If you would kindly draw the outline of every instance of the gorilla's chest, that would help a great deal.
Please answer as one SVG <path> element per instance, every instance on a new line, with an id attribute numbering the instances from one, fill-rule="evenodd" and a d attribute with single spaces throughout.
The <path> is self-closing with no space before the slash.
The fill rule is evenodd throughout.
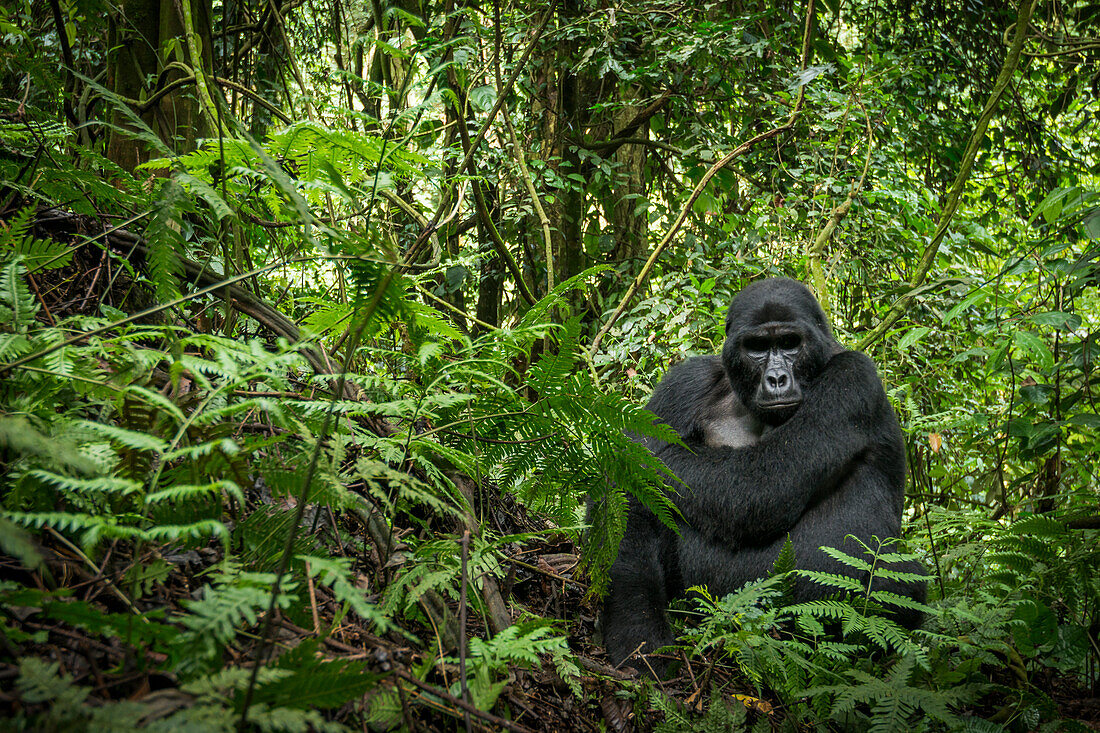
<path id="1" fill-rule="evenodd" d="M 730 393 L 723 398 L 713 403 L 700 417 L 704 442 L 711 447 L 728 447 L 737 448 L 756 445 L 766 428 L 745 406 L 734 394 Z"/>

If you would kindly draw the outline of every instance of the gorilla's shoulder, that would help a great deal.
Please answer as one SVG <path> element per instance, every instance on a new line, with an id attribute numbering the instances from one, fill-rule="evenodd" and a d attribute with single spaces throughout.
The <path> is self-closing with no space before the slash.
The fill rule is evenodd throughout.
<path id="1" fill-rule="evenodd" d="M 649 409 L 684 438 L 688 438 L 697 427 L 697 420 L 700 414 L 731 391 L 727 377 L 719 356 L 711 354 L 692 357 L 672 367 L 656 387 L 647 405 Z"/>
<path id="2" fill-rule="evenodd" d="M 881 382 L 876 365 L 870 357 L 859 351 L 845 349 L 830 358 L 827 364 L 826 369 L 844 373 L 849 379 L 864 382 L 874 382 L 881 386 Z"/>
<path id="3" fill-rule="evenodd" d="M 843 398 L 843 405 L 855 414 L 862 413 L 866 416 L 876 415 L 881 416 L 887 411 L 893 413 L 876 365 L 870 357 L 859 351 L 845 350 L 830 358 L 818 380 L 828 380 Z M 890 421 L 896 423 L 896 416 Z"/>

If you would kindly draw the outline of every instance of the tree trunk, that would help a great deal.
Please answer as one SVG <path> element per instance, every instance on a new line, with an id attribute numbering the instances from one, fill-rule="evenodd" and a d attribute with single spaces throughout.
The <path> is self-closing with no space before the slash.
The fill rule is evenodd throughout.
<path id="1" fill-rule="evenodd" d="M 174 0 L 121 0 L 109 21 L 108 88 L 121 97 L 141 104 L 156 92 L 157 84 L 166 85 L 179 78 L 180 72 L 174 71 L 161 77 L 161 71 L 167 63 L 186 53 L 187 46 L 180 14 Z M 193 149 L 197 138 L 206 133 L 193 86 L 186 85 L 162 97 L 156 105 L 141 112 L 142 119 L 157 136 L 176 152 L 187 152 Z M 126 130 L 134 130 L 124 115 L 116 111 L 112 113 L 112 128 L 107 143 L 107 157 L 129 171 L 149 157 L 149 151 Z M 212 67 L 211 0 L 191 0 L 194 29 L 202 48 L 202 59 L 187 60 L 209 78 Z"/>

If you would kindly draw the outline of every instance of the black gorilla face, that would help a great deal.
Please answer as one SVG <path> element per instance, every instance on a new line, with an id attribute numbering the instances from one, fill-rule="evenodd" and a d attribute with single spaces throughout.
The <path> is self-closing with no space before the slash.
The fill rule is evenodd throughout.
<path id="1" fill-rule="evenodd" d="M 735 392 L 753 415 L 766 424 L 776 426 L 788 420 L 802 403 L 803 392 L 829 359 L 842 349 L 833 337 L 824 314 L 814 297 L 804 285 L 793 280 L 779 279 L 760 282 L 743 289 L 730 305 L 726 321 L 726 339 L 722 353 L 723 364 Z"/>

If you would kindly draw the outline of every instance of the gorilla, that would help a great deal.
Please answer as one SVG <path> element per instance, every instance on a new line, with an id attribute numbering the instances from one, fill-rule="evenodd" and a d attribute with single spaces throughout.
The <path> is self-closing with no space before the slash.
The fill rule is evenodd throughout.
<path id="1" fill-rule="evenodd" d="M 664 613 L 668 602 L 692 586 L 703 585 L 718 598 L 769 573 L 789 536 L 798 568 L 857 576 L 858 572 L 819 550 L 832 546 L 859 558 L 864 554 L 851 535 L 874 547 L 872 537 L 895 538 L 900 535 L 906 468 L 902 432 L 873 363 L 865 354 L 844 349 L 834 338 L 824 313 L 811 292 L 800 282 L 779 278 L 751 283 L 734 298 L 725 318 L 725 340 L 721 355 L 696 356 L 672 368 L 655 389 L 647 407 L 681 436 L 683 446 L 649 438 L 644 443 L 683 483 L 670 482 L 670 496 L 682 515 L 677 534 L 631 496 L 625 528 L 603 610 L 604 641 L 613 662 L 618 665 L 637 651 L 647 653 L 674 642 Z M 798 602 L 832 596 L 837 590 L 796 575 L 793 598 Z M 876 577 L 874 588 L 924 601 L 925 582 L 907 583 Z M 901 609 L 894 616 L 910 628 L 919 624 L 921 614 Z M 890 570 L 926 574 L 916 562 L 890 564 Z M 666 666 L 654 657 L 649 664 L 659 672 Z"/>

